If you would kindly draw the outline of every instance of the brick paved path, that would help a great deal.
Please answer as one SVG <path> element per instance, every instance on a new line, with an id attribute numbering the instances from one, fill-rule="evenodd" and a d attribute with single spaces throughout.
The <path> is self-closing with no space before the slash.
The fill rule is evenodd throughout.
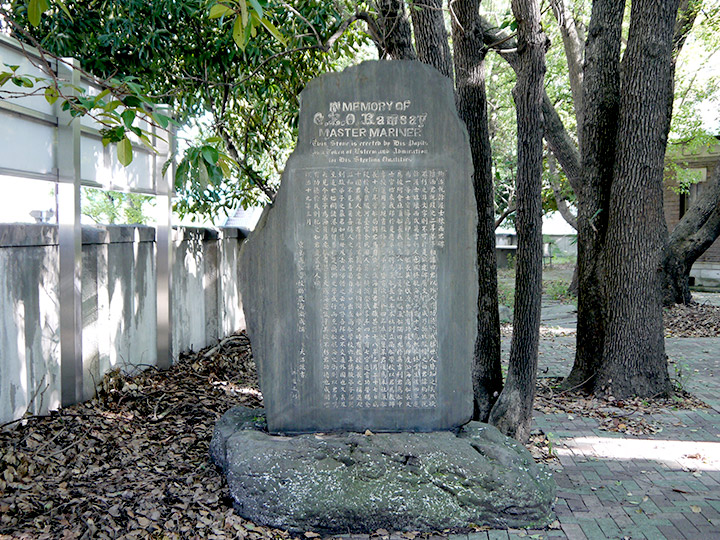
<path id="1" fill-rule="evenodd" d="M 598 420 L 565 414 L 535 414 L 535 427 L 544 431 L 552 442 L 560 463 L 554 474 L 558 487 L 558 498 L 555 508 L 559 529 L 535 530 L 495 530 L 465 535 L 450 535 L 451 540 L 541 539 L 554 538 L 575 540 L 618 539 L 720 540 L 720 338 L 666 338 L 671 378 L 679 371 L 684 387 L 710 405 L 709 409 L 665 411 L 661 414 L 639 414 L 645 420 L 663 428 L 653 435 L 633 436 L 600 430 Z M 540 346 L 539 375 L 547 377 L 565 376 L 569 372 L 574 354 L 575 336 L 543 339 Z M 544 324 L 574 328 L 573 308 L 545 302 L 543 306 Z M 508 358 L 509 339 L 503 339 L 503 357 Z M 390 539 L 408 540 L 393 534 Z M 360 540 L 368 536 L 352 536 Z"/>

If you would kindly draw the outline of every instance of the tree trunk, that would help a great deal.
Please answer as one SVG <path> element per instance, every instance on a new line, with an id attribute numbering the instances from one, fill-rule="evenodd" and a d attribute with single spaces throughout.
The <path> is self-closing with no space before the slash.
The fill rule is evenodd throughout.
<path id="1" fill-rule="evenodd" d="M 575 142 L 565 128 L 553 104 L 544 91 L 542 104 L 544 136 L 551 150 L 563 169 L 572 189 L 577 194 L 580 189 L 582 173 L 580 155 Z M 517 41 L 485 19 L 481 17 L 481 24 L 483 32 L 483 39 L 486 46 L 498 52 L 509 64 L 517 74 L 519 70 L 519 61 L 517 51 Z"/>
<path id="2" fill-rule="evenodd" d="M 585 82 L 584 97 L 585 109 L 582 138 L 582 177 L 580 189 L 576 191 L 578 206 L 578 311 L 576 355 L 573 368 L 564 382 L 566 388 L 581 387 L 588 390 L 594 389 L 596 374 L 603 360 L 605 308 L 604 283 L 600 261 L 605 245 L 610 191 L 612 183 L 619 108 L 620 48 L 624 2 L 616 0 L 598 0 L 594 2 L 586 46 Z"/>
<path id="3" fill-rule="evenodd" d="M 635 0 L 632 5 L 630 30 L 622 67 L 620 112 L 613 183 L 611 189 L 606 247 L 604 257 L 607 319 L 605 327 L 604 360 L 597 375 L 596 390 L 621 398 L 635 396 L 650 397 L 667 393 L 670 387 L 664 344 L 662 301 L 662 273 L 663 251 L 667 233 L 663 212 L 663 181 L 664 159 L 671 114 L 671 94 L 673 71 L 673 33 L 679 1 Z"/>
<path id="4" fill-rule="evenodd" d="M 453 79 L 451 59 L 447 32 L 442 8 L 443 0 L 411 0 L 411 18 L 413 26 L 418 59 L 422 62 L 434 67 L 448 78 Z"/>
<path id="5" fill-rule="evenodd" d="M 542 105 L 546 39 L 541 29 L 539 1 L 535 0 L 512 0 L 512 9 L 518 24 L 518 52 L 519 66 L 517 82 L 513 93 L 517 109 L 518 147 L 517 203 L 516 225 L 518 236 L 516 272 L 516 290 L 512 340 L 507 380 L 504 388 L 490 415 L 490 422 L 507 435 L 524 442 L 529 437 L 537 371 L 542 281 L 542 220 L 541 183 L 543 151 L 542 139 L 543 127 Z"/>
<path id="6" fill-rule="evenodd" d="M 557 208 L 563 218 L 572 228 L 576 230 L 578 229 L 577 216 L 573 214 L 569 207 L 567 200 L 562 191 L 556 168 L 556 159 L 553 153 L 549 152 L 547 157 L 548 167 L 548 178 L 552 188 Z"/>
<path id="7" fill-rule="evenodd" d="M 569 79 L 575 113 L 578 137 L 581 137 L 584 112 L 583 79 L 583 42 L 578 32 L 574 16 L 563 0 L 551 0 L 554 14 L 559 26 L 561 34 L 568 67 Z"/>
<path id="8" fill-rule="evenodd" d="M 686 213 L 670 234 L 663 265 L 665 271 L 664 304 L 669 305 L 676 303 L 688 304 L 691 300 L 689 285 L 689 276 L 692 265 L 720 235 L 720 161 L 715 167 L 707 184 L 701 196 L 696 202 Z"/>
<path id="9" fill-rule="evenodd" d="M 381 59 L 417 59 L 417 55 L 413 46 L 410 24 L 406 16 L 404 0 L 377 0 L 378 16 L 376 21 L 380 34 L 380 43 L 376 43 L 378 50 Z"/>
<path id="10" fill-rule="evenodd" d="M 452 26 L 456 80 L 456 99 L 458 111 L 468 130 L 474 167 L 473 181 L 478 210 L 477 243 L 479 289 L 478 333 L 475 345 L 472 374 L 474 393 L 474 418 L 486 422 L 491 409 L 502 389 L 501 356 L 497 280 L 497 264 L 495 250 L 494 195 L 491 165 L 491 154 L 488 125 L 484 59 L 485 55 L 482 44 L 482 32 L 479 26 L 479 0 L 457 0 L 453 5 L 455 16 Z"/>

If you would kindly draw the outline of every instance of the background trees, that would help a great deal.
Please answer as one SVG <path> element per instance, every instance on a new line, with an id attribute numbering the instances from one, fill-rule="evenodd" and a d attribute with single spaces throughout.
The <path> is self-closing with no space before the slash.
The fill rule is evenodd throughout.
<path id="1" fill-rule="evenodd" d="M 563 209 L 571 222 L 574 218 L 564 199 L 575 201 L 579 234 L 578 356 L 566 384 L 601 393 L 654 395 L 669 389 L 662 343 L 661 298 L 688 301 L 687 277 L 692 260 L 720 233 L 720 189 L 710 189 L 669 236 L 662 218 L 663 159 L 669 135 L 673 90 L 683 140 L 701 135 L 692 107 L 714 92 L 712 80 L 698 91 L 692 74 L 673 84 L 676 61 L 694 27 L 707 52 L 706 63 L 716 49 L 718 0 L 675 0 L 662 4 L 637 0 L 631 5 L 616 0 L 554 0 L 539 7 L 535 2 L 514 2 L 511 14 L 505 1 L 456 0 L 450 4 L 437 0 L 377 0 L 368 4 L 308 2 L 299 7 L 282 2 L 227 0 L 207 5 L 199 0 L 176 2 L 95 2 L 92 11 L 79 2 L 66 3 L 72 20 L 59 8 L 36 29 L 26 19 L 25 2 L 17 2 L 10 14 L 44 46 L 58 54 L 83 55 L 88 68 L 102 75 L 134 76 L 156 97 L 166 98 L 199 122 L 209 138 L 189 149 L 179 166 L 177 182 L 183 211 L 204 211 L 273 198 L 275 180 L 295 137 L 298 92 L 309 78 L 350 61 L 363 38 L 353 30 L 359 21 L 383 59 L 415 58 L 432 65 L 455 83 L 458 112 L 468 127 L 475 170 L 473 179 L 478 206 L 478 261 L 480 280 L 478 331 L 473 374 L 476 418 L 493 420 L 510 432 L 528 420 L 529 409 L 509 397 L 517 390 L 525 399 L 529 392 L 518 373 L 533 373 L 536 360 L 535 310 L 540 171 L 536 157 L 526 160 L 521 149 L 536 151 L 539 113 L 528 100 L 545 69 L 537 62 L 528 62 L 540 22 L 553 42 L 546 56 L 547 73 L 540 102 L 549 173 L 544 203 Z M 518 270 L 518 296 L 511 370 L 501 404 L 490 414 L 502 389 L 494 247 L 495 220 L 499 213 L 511 215 L 515 205 L 524 262 Z M 520 114 L 514 114 L 509 89 L 515 83 L 524 90 L 514 95 Z M 240 186 L 225 179 L 230 173 L 240 177 Z M 709 184 L 720 184 L 717 170 Z"/>

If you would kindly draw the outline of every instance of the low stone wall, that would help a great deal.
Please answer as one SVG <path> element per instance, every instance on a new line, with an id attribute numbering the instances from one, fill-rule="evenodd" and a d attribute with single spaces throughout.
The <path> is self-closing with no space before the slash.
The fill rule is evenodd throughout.
<path id="1" fill-rule="evenodd" d="M 41 224 L 0 224 L 0 423 L 18 418 L 27 411 L 41 415 L 60 406 L 60 347 L 58 285 L 58 232 L 56 226 Z M 107 371 L 116 368 L 129 372 L 157 364 L 156 336 L 155 228 L 142 226 L 82 227 L 82 290 L 84 399 L 93 397 L 96 385 Z M 174 251 L 172 309 L 172 349 L 174 359 L 182 351 L 201 348 L 244 326 L 237 275 L 239 249 L 244 236 L 238 229 L 207 229 L 179 228 L 174 230 Z"/>

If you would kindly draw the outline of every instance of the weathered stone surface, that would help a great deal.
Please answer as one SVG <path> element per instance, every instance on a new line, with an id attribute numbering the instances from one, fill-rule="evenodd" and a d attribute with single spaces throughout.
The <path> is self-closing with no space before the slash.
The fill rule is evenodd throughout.
<path id="1" fill-rule="evenodd" d="M 237 510 L 243 516 L 255 522 L 293 531 L 311 530 L 329 533 L 367 532 L 383 528 L 390 530 L 438 530 L 475 524 L 497 526 L 541 526 L 549 520 L 555 495 L 555 484 L 547 470 L 536 463 L 524 447 L 487 424 L 471 422 L 456 433 L 446 431 L 427 433 L 382 433 L 367 435 L 357 433 L 311 434 L 288 437 L 270 435 L 257 427 L 262 421 L 259 411 L 237 407 L 228 412 L 217 424 L 211 447 L 212 460 L 224 469 Z"/>
<path id="2" fill-rule="evenodd" d="M 367 62 L 338 74 L 328 74 L 310 82 L 301 95 L 300 133 L 297 147 L 287 164 L 275 206 L 268 208 L 242 250 L 240 278 L 247 325 L 257 363 L 270 432 L 351 431 L 424 431 L 456 427 L 471 419 L 472 393 L 470 370 L 477 325 L 476 206 L 471 183 L 472 166 L 466 132 L 455 111 L 452 84 L 433 69 L 417 62 Z"/>

